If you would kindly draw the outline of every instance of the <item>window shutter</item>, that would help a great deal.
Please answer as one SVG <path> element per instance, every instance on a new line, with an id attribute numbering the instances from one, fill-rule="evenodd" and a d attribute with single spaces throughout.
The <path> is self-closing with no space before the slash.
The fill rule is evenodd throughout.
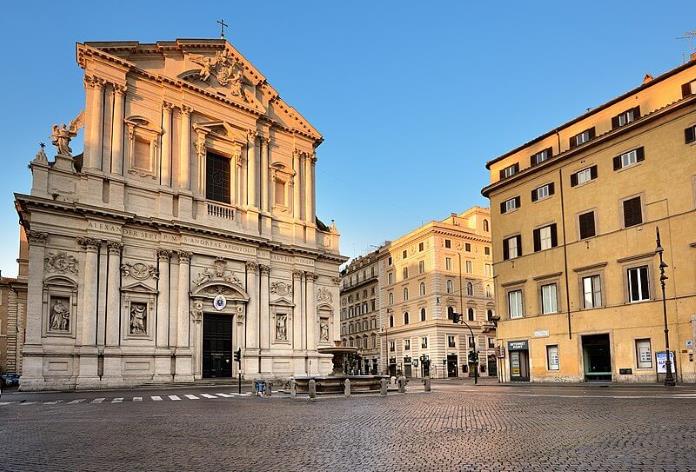
<path id="1" fill-rule="evenodd" d="M 592 179 L 596 179 L 597 177 L 597 166 L 595 165 L 590 168 L 591 178 Z"/>
<path id="2" fill-rule="evenodd" d="M 595 236 L 594 212 L 590 212 L 579 215 L 580 234 L 581 240 L 589 237 Z"/>
<path id="3" fill-rule="evenodd" d="M 696 126 L 692 126 L 686 129 L 685 130 L 685 143 L 688 144 L 693 142 L 696 141 Z"/>
<path id="4" fill-rule="evenodd" d="M 547 159 L 552 157 L 553 155 L 553 149 L 554 148 L 550 147 L 545 150 L 546 152 Z"/>
<path id="5" fill-rule="evenodd" d="M 621 157 L 620 155 L 613 158 L 613 170 L 620 170 L 622 166 Z"/>
<path id="6" fill-rule="evenodd" d="M 640 106 L 637 106 L 633 108 L 634 116 L 634 120 L 635 120 L 639 119 L 641 115 L 640 112 Z"/>
<path id="7" fill-rule="evenodd" d="M 504 239 L 503 244 L 503 258 L 504 260 L 508 260 L 509 258 L 509 239 Z"/>
<path id="8" fill-rule="evenodd" d="M 618 128 L 619 126 L 619 115 L 612 117 L 612 129 Z"/>
<path id="9" fill-rule="evenodd" d="M 530 158 L 530 167 L 532 167 L 536 165 L 535 155 L 532 155 Z"/>
<path id="10" fill-rule="evenodd" d="M 537 191 L 537 189 L 535 189 L 531 191 L 531 198 L 532 202 L 534 202 L 538 200 Z"/>
<path id="11" fill-rule="evenodd" d="M 641 147 L 636 149 L 637 157 L 637 162 L 641 162 L 644 161 L 645 158 L 644 153 L 644 147 Z"/>
<path id="12" fill-rule="evenodd" d="M 569 147 L 571 148 L 576 147 L 576 137 L 574 136 L 569 138 Z"/>
<path id="13" fill-rule="evenodd" d="M 521 235 L 518 235 L 514 237 L 517 238 L 518 253 L 518 257 L 522 255 L 522 242 Z"/>
<path id="14" fill-rule="evenodd" d="M 552 182 L 548 184 L 549 188 L 549 195 L 553 195 L 555 192 L 555 184 Z"/>
<path id="15" fill-rule="evenodd" d="M 551 241 L 552 247 L 556 247 L 558 245 L 557 238 L 557 226 L 555 223 L 550 226 L 551 234 Z"/>
<path id="16" fill-rule="evenodd" d="M 506 212 L 505 209 L 505 201 L 504 201 L 500 203 L 500 213 L 503 214 Z"/>
<path id="17" fill-rule="evenodd" d="M 596 134 L 595 133 L 595 127 L 593 127 L 588 130 L 589 132 L 589 138 L 590 140 L 595 138 Z"/>
<path id="18" fill-rule="evenodd" d="M 537 229 L 533 230 L 533 246 L 534 252 L 537 252 L 541 250 L 540 233 L 540 229 Z"/>
<path id="19" fill-rule="evenodd" d="M 521 200 L 520 196 L 516 196 L 515 199 L 515 206 L 516 208 L 520 208 L 521 204 Z"/>
<path id="20" fill-rule="evenodd" d="M 570 182 L 571 180 L 571 187 L 577 186 L 578 182 L 578 178 L 577 173 L 573 173 L 570 177 L 571 177 Z"/>
<path id="21" fill-rule="evenodd" d="M 519 163 L 515 163 L 513 166 L 514 168 L 514 172 L 515 174 L 519 173 Z"/>
<path id="22" fill-rule="evenodd" d="M 504 179 L 504 170 L 500 170 L 499 172 L 499 176 L 500 180 Z"/>
<path id="23" fill-rule="evenodd" d="M 683 98 L 687 97 L 687 96 L 691 95 L 691 87 L 690 83 L 686 83 L 682 85 L 682 94 Z"/>

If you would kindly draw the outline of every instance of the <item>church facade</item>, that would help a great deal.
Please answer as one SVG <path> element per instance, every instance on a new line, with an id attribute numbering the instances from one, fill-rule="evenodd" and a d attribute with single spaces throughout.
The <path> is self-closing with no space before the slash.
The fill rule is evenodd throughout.
<path id="1" fill-rule="evenodd" d="M 315 217 L 315 181 L 316 149 L 323 137 L 296 110 L 283 101 L 261 73 L 224 39 L 163 41 L 151 45 L 134 42 L 105 42 L 77 44 L 77 62 L 84 71 L 86 99 L 84 111 L 68 125 L 54 126 L 52 139 L 58 153 L 50 160 L 42 148 L 30 165 L 33 179 L 30 195 L 16 194 L 16 206 L 29 243 L 26 329 L 23 347 L 21 389 L 26 390 L 112 387 L 221 377 L 276 378 L 331 372 L 331 356 L 317 352 L 340 339 L 338 266 L 346 259 L 339 255 L 339 235 L 334 225 L 327 226 Z M 73 157 L 69 142 L 81 129 L 84 133 L 84 153 Z M 241 352 L 240 368 L 232 356 L 237 349 Z"/>

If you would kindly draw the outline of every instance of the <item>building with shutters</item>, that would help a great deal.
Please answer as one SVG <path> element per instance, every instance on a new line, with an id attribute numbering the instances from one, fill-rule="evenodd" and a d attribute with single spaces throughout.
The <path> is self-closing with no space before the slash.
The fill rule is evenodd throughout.
<path id="1" fill-rule="evenodd" d="M 497 305 L 501 319 L 498 326 L 502 381 L 581 381 L 655 382 L 664 375 L 665 343 L 659 261 L 656 252 L 656 231 L 659 227 L 667 270 L 666 297 L 670 347 L 673 351 L 678 382 L 696 382 L 696 370 L 693 348 L 696 330 L 696 54 L 690 61 L 658 77 L 646 76 L 640 86 L 486 163 L 492 181 L 481 192 L 491 200 L 492 235 Z"/>
<path id="2" fill-rule="evenodd" d="M 300 113 L 284 101 L 259 70 L 224 39 L 182 39 L 149 44 L 136 42 L 99 42 L 76 44 L 77 62 L 84 71 L 85 109 L 69 125 L 53 126 L 52 140 L 58 152 L 50 159 L 42 147 L 31 162 L 32 186 L 29 194 L 16 194 L 16 208 L 28 238 L 27 318 L 22 351 L 21 388 L 25 390 L 117 387 L 147 383 L 191 382 L 204 378 L 287 378 L 294 375 L 327 374 L 332 370 L 331 356 L 318 351 L 339 341 L 339 267 L 346 259 L 339 254 L 339 235 L 334 224 L 324 225 L 315 215 L 315 182 L 316 150 L 324 138 Z M 79 133 L 84 133 L 84 152 L 73 156 L 69 141 Z M 241 350 L 241 364 L 233 361 L 233 351 Z"/>

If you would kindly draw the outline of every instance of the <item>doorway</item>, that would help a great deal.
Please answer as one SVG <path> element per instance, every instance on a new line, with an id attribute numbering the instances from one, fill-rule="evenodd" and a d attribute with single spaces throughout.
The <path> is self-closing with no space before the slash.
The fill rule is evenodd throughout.
<path id="1" fill-rule="evenodd" d="M 493 376 L 493 377 L 497 376 L 497 360 L 495 354 L 490 354 L 492 355 L 488 355 L 487 361 L 488 367 L 488 376 Z"/>
<path id="2" fill-rule="evenodd" d="M 528 341 L 512 341 L 508 343 L 508 347 L 510 362 L 510 381 L 530 381 L 529 354 Z"/>
<path id="3" fill-rule="evenodd" d="M 458 377 L 458 358 L 456 354 L 447 355 L 447 377 Z"/>
<path id="4" fill-rule="evenodd" d="M 412 361 L 411 357 L 407 356 L 405 357 L 404 358 L 404 375 L 408 378 L 412 377 Z"/>
<path id="5" fill-rule="evenodd" d="M 608 334 L 592 335 L 582 336 L 584 372 L 585 381 L 612 381 L 612 376 L 610 339 Z"/>
<path id="6" fill-rule="evenodd" d="M 203 378 L 209 378 L 232 377 L 232 355 L 233 317 L 229 315 L 209 314 L 204 314 L 203 327 Z"/>

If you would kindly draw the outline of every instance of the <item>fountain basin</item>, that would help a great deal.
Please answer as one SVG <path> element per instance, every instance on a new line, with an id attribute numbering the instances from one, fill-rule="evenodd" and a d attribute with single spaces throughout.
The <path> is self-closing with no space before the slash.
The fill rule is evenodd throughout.
<path id="1" fill-rule="evenodd" d="M 351 393 L 372 393 L 379 392 L 381 379 L 389 379 L 389 376 L 383 375 L 332 375 L 328 376 L 300 376 L 294 377 L 296 390 L 297 394 L 305 394 L 309 393 L 309 381 L 313 379 L 316 383 L 316 390 L 317 394 L 342 394 L 344 391 L 345 379 L 350 380 L 351 386 Z"/>

